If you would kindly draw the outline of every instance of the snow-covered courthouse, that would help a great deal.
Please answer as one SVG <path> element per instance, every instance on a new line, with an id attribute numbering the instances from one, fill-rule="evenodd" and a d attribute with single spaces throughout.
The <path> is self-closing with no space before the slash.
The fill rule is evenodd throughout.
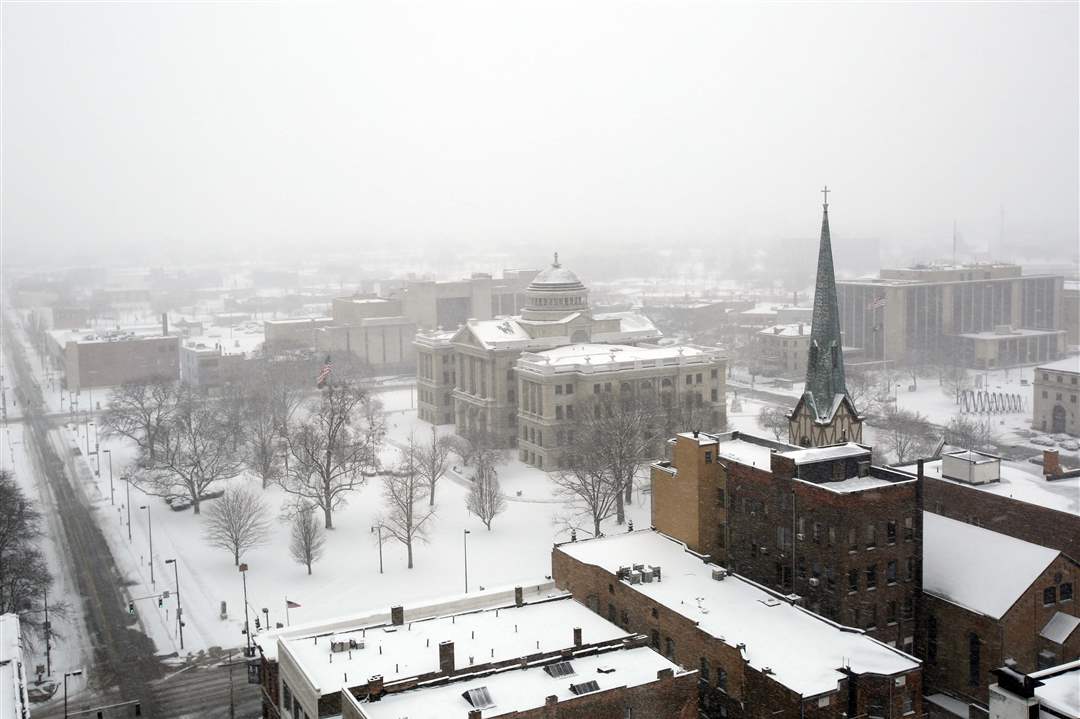
<path id="1" fill-rule="evenodd" d="M 583 404 L 598 396 L 654 395 L 672 406 L 689 405 L 705 429 L 719 429 L 725 425 L 725 360 L 717 350 L 685 346 L 656 346 L 662 334 L 648 318 L 635 311 L 594 313 L 589 304 L 589 292 L 577 276 L 558 262 L 558 258 L 528 284 L 521 314 L 486 320 L 470 319 L 456 331 L 435 330 L 416 334 L 419 417 L 433 423 L 454 423 L 459 434 L 467 437 L 486 433 L 500 447 L 517 447 L 520 460 L 546 470 L 558 467 L 574 421 L 579 418 Z"/>

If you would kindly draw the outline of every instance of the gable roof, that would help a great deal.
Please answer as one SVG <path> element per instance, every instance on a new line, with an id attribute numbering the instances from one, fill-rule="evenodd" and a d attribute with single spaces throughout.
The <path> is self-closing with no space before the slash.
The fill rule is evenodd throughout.
<path id="1" fill-rule="evenodd" d="M 1059 555 L 1059 551 L 928 512 L 923 512 L 923 531 L 924 568 L 923 589 L 928 593 L 978 613 L 997 619 L 1001 618 Z"/>

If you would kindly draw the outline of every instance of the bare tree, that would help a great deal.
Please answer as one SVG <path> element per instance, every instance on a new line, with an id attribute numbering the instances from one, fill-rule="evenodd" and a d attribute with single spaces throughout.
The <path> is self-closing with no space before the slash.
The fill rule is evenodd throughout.
<path id="1" fill-rule="evenodd" d="M 959 404 L 962 393 L 971 387 L 971 379 L 967 370 L 956 358 L 945 361 L 941 366 L 940 373 L 942 391 L 947 395 L 953 397 L 954 403 Z"/>
<path id="2" fill-rule="evenodd" d="M 905 352 L 902 361 L 902 365 L 903 369 L 911 379 L 912 387 L 917 391 L 918 376 L 925 370 L 927 361 L 926 358 L 926 350 L 916 347 L 912 347 Z"/>
<path id="3" fill-rule="evenodd" d="M 945 441 L 951 445 L 968 449 L 981 449 L 992 448 L 994 443 L 994 434 L 991 427 L 989 414 L 983 421 L 979 417 L 960 413 L 955 416 L 945 428 Z"/>
<path id="4" fill-rule="evenodd" d="M 589 447 L 575 444 L 563 456 L 563 469 L 554 475 L 557 493 L 563 497 L 572 515 L 570 519 L 572 527 L 580 519 L 588 519 L 592 524 L 594 536 L 600 536 L 602 522 L 616 514 L 618 499 L 622 496 L 621 488 L 612 482 L 604 466 Z"/>
<path id="5" fill-rule="evenodd" d="M 313 374 L 304 362 L 283 358 L 262 360 L 260 369 L 256 374 L 264 386 L 271 413 L 280 434 L 284 437 L 293 421 L 295 413 L 302 404 L 308 391 Z"/>
<path id="6" fill-rule="evenodd" d="M 315 506 L 309 503 L 302 501 L 293 513 L 291 521 L 290 553 L 294 560 L 306 566 L 308 575 L 312 575 L 312 564 L 322 556 L 325 543 L 325 533 L 315 516 Z"/>
<path id="7" fill-rule="evenodd" d="M 200 514 L 200 503 L 206 490 L 215 482 L 236 476 L 242 469 L 241 457 L 234 451 L 228 418 L 218 402 L 201 399 L 185 392 L 167 423 L 158 429 L 154 464 L 131 473 L 131 481 L 146 493 L 164 497 L 185 496 L 190 500 L 195 514 Z"/>
<path id="8" fill-rule="evenodd" d="M 448 468 L 451 445 L 445 437 L 438 437 L 436 428 L 432 425 L 430 440 L 421 445 L 415 445 L 415 463 L 417 471 L 428 485 L 429 506 L 434 506 L 435 500 L 436 485 Z"/>
<path id="9" fill-rule="evenodd" d="M 848 396 L 859 412 L 863 414 L 876 413 L 876 403 L 874 397 L 874 376 L 867 370 L 856 367 L 850 367 L 846 370 L 845 381 Z"/>
<path id="10" fill-rule="evenodd" d="M 772 405 L 767 405 L 762 407 L 759 413 L 759 421 L 762 426 L 773 433 L 777 441 L 780 441 L 789 434 L 789 422 L 788 417 L 791 411 Z"/>
<path id="11" fill-rule="evenodd" d="M 454 435 L 446 438 L 450 451 L 458 456 L 464 465 L 469 466 L 479 461 L 482 456 L 489 455 L 495 465 L 505 461 L 505 451 L 497 446 L 496 437 L 491 433 L 481 430 L 469 432 L 466 436 Z"/>
<path id="12" fill-rule="evenodd" d="M 916 412 L 892 409 L 884 414 L 882 427 L 884 434 L 884 440 L 896 457 L 897 463 L 902 464 L 930 453 L 935 443 L 933 427 L 925 417 Z"/>
<path id="13" fill-rule="evenodd" d="M 142 464 L 152 465 L 156 458 L 156 447 L 159 435 L 170 420 L 178 398 L 177 384 L 165 378 L 154 378 L 144 381 L 125 383 L 112 391 L 106 411 L 102 414 L 101 421 L 107 434 L 124 437 L 134 441 L 143 457 Z"/>
<path id="14" fill-rule="evenodd" d="M 312 403 L 310 415 L 306 420 L 296 423 L 289 433 L 288 452 L 292 460 L 280 483 L 284 491 L 297 497 L 299 501 L 308 501 L 323 510 L 325 529 L 333 529 L 333 511 L 344 504 L 347 494 L 365 483 L 364 469 L 372 464 L 370 431 L 360 416 L 360 408 L 367 395 L 365 388 L 350 384 L 332 384 L 323 389 L 320 399 Z"/>
<path id="15" fill-rule="evenodd" d="M 383 402 L 369 393 L 365 393 L 360 404 L 360 412 L 362 420 L 361 427 L 364 445 L 366 449 L 365 468 L 371 474 L 378 473 L 380 466 L 379 455 L 387 433 L 387 426 Z"/>
<path id="16" fill-rule="evenodd" d="M 466 497 L 466 506 L 468 511 L 478 517 L 490 532 L 493 519 L 507 508 L 507 502 L 501 491 L 497 472 L 489 454 L 485 454 L 480 460 L 473 477 L 469 492 Z"/>
<path id="17" fill-rule="evenodd" d="M 269 535 L 269 527 L 266 504 L 258 494 L 246 485 L 235 485 L 228 488 L 220 499 L 212 503 L 206 514 L 207 518 L 204 530 L 204 538 L 210 545 L 228 550 L 233 556 L 234 564 L 238 565 L 243 554 L 249 549 L 265 542 Z"/>
<path id="18" fill-rule="evenodd" d="M 241 433 L 245 448 L 244 461 L 248 469 L 261 479 L 263 489 L 282 478 L 283 460 L 281 449 L 282 436 L 269 390 L 253 388 L 245 397 Z"/>
<path id="19" fill-rule="evenodd" d="M 433 508 L 421 505 L 426 493 L 425 481 L 417 471 L 414 460 L 414 453 L 410 450 L 405 450 L 403 459 L 397 468 L 384 477 L 384 497 L 386 504 L 385 513 L 377 520 L 391 535 L 406 547 L 409 569 L 413 568 L 413 549 L 416 541 L 425 539 L 427 535 L 427 525 L 434 516 Z"/>

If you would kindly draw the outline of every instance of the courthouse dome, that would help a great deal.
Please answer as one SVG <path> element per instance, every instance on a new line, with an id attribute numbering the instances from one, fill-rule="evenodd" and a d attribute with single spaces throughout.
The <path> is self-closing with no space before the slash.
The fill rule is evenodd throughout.
<path id="1" fill-rule="evenodd" d="M 526 303 L 522 315 L 527 319 L 547 320 L 554 319 L 576 312 L 588 311 L 588 291 L 575 273 L 559 264 L 557 252 L 552 265 L 538 274 L 526 289 Z"/>

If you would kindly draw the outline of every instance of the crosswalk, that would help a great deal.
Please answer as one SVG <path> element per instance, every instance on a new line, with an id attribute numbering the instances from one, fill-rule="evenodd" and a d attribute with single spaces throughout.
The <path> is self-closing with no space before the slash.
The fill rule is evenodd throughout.
<path id="1" fill-rule="evenodd" d="M 261 716 L 261 693 L 259 685 L 248 684 L 245 664 L 241 660 L 232 664 L 231 675 L 229 665 L 194 667 L 154 683 L 154 693 L 160 719 L 186 719 L 190 718 L 225 719 L 232 717 L 239 719 L 255 719 Z M 230 683 L 234 713 L 230 715 Z"/>

